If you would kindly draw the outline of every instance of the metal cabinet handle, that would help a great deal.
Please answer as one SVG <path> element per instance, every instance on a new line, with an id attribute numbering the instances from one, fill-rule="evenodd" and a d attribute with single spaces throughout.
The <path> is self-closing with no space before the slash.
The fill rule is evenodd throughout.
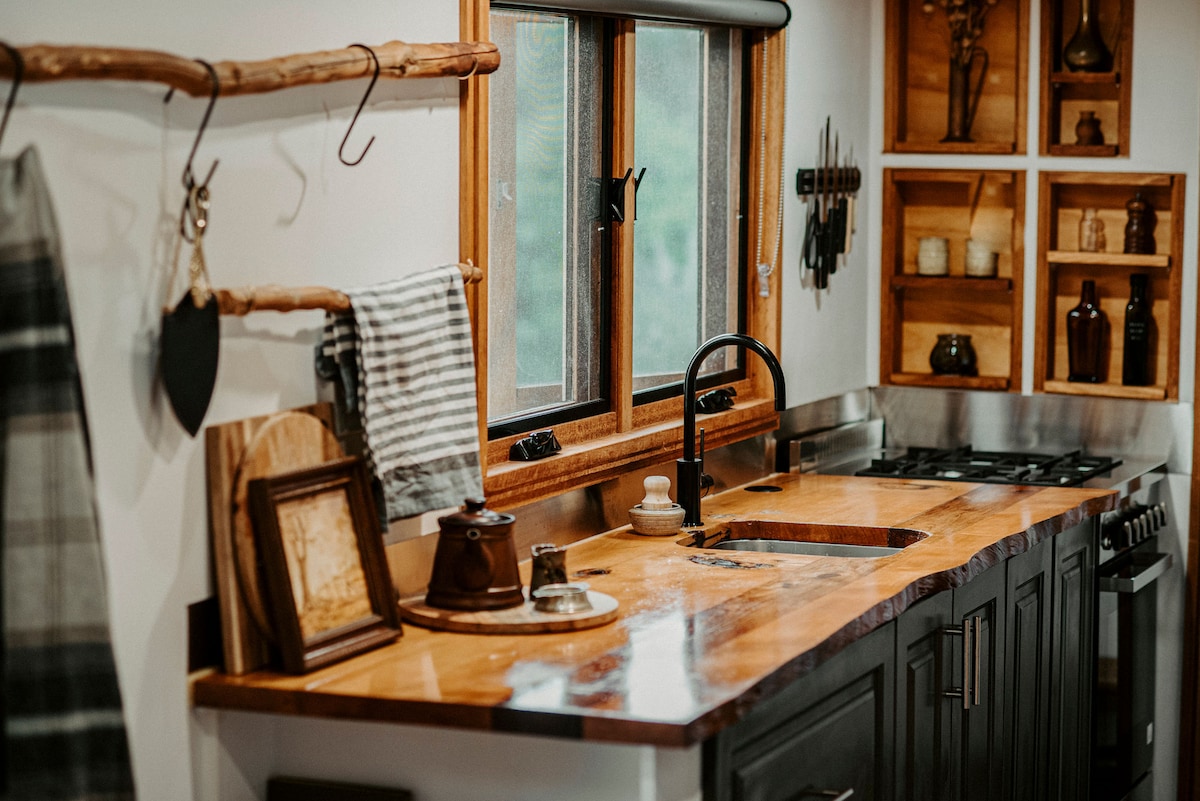
<path id="1" fill-rule="evenodd" d="M 961 688 L 952 689 L 943 691 L 942 696 L 947 697 L 963 698 L 963 710 L 970 709 L 971 698 L 969 686 L 970 682 L 970 620 L 964 620 L 960 627 L 948 626 L 941 629 L 943 635 L 963 636 L 963 680 Z M 978 667 L 976 667 L 976 678 L 978 675 Z"/>
<path id="2" fill-rule="evenodd" d="M 1108 575 L 1102 575 L 1098 577 L 1099 591 L 1126 594 L 1135 594 L 1150 586 L 1169 569 L 1173 566 L 1173 556 L 1169 553 L 1153 554 L 1153 560 L 1142 563 L 1134 563 L 1138 570 L 1132 576 Z"/>
<path id="3" fill-rule="evenodd" d="M 974 649 L 975 653 L 974 660 L 974 703 L 977 707 L 980 703 L 980 680 L 982 629 L 982 618 L 979 616 L 974 616 L 974 623 L 975 636 Z"/>

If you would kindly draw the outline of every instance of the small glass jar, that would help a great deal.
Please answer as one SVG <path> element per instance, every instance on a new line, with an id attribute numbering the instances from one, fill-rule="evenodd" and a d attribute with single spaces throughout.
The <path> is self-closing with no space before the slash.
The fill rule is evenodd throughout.
<path id="1" fill-rule="evenodd" d="M 1078 250 L 1084 252 L 1103 252 L 1106 248 L 1105 223 L 1098 217 L 1096 208 L 1085 208 L 1079 226 L 1079 235 Z"/>
<path id="2" fill-rule="evenodd" d="M 929 361 L 935 375 L 977 376 L 976 354 L 971 342 L 971 335 L 955 333 L 937 334 L 937 341 L 930 355 Z"/>

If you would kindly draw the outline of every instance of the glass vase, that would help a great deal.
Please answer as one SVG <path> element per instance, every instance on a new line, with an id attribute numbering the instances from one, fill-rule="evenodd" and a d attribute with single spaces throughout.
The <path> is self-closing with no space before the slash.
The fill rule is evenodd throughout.
<path id="1" fill-rule="evenodd" d="M 1109 72 L 1112 68 L 1112 55 L 1101 36 L 1097 4 L 1097 0 L 1080 0 L 1080 14 L 1074 34 L 1065 47 L 1062 56 L 1063 63 L 1070 71 L 1093 72 Z"/>

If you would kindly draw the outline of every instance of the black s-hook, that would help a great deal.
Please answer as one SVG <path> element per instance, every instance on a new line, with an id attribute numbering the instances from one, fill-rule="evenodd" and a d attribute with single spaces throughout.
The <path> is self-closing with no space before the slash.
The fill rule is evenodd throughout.
<path id="1" fill-rule="evenodd" d="M 0 142 L 2 142 L 4 133 L 6 129 L 11 111 L 16 99 L 17 93 L 23 78 L 24 68 L 24 61 L 19 51 L 7 43 L 0 42 L 0 46 L 7 52 L 13 63 L 13 70 L 12 83 L 9 94 L 4 107 L 3 116 L 0 120 Z"/>
<path id="2" fill-rule="evenodd" d="M 347 161 L 343 154 L 344 148 L 358 118 L 368 99 L 379 76 L 380 66 L 378 58 L 371 48 L 362 44 L 353 44 L 349 46 L 366 50 L 374 62 L 374 73 L 365 93 L 356 110 L 346 133 L 339 148 L 338 155 L 340 161 L 347 166 L 355 166 L 360 163 L 375 140 L 375 136 L 372 136 L 357 159 L 353 161 Z"/>
<path id="3" fill-rule="evenodd" d="M 207 187 L 219 163 L 219 159 L 215 159 L 203 181 L 197 185 L 193 168 L 193 162 L 200 142 L 206 129 L 220 92 L 220 84 L 218 75 L 214 67 L 206 61 L 195 59 L 209 71 L 211 86 L 210 100 L 203 116 L 185 165 L 181 180 L 186 193 L 182 211 L 180 217 L 180 234 L 190 243 L 195 241 L 193 236 L 189 234 L 185 222 L 190 219 L 194 231 L 197 219 L 196 210 L 192 208 L 193 197 L 207 199 Z M 169 102 L 174 92 L 173 87 L 164 98 L 164 103 Z"/>
<path id="4" fill-rule="evenodd" d="M 193 161 L 198 149 L 199 144 L 206 129 L 220 92 L 220 84 L 218 75 L 214 67 L 206 61 L 198 59 L 196 61 L 204 66 L 209 72 L 211 84 L 210 100 L 203 116 L 185 166 L 182 178 L 183 187 L 190 192 L 196 185 L 193 169 Z M 203 182 L 198 185 L 205 188 L 211 179 L 219 162 L 218 158 L 213 163 Z"/>

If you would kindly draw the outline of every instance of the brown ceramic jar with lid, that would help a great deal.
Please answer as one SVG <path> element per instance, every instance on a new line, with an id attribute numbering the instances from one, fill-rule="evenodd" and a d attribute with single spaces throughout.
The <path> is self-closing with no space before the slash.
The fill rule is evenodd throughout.
<path id="1" fill-rule="evenodd" d="M 484 499 L 466 499 L 464 509 L 439 519 L 440 534 L 425 602 L 431 607 L 471 611 L 496 610 L 521 605 L 524 600 L 512 535 L 514 515 L 487 510 Z"/>

